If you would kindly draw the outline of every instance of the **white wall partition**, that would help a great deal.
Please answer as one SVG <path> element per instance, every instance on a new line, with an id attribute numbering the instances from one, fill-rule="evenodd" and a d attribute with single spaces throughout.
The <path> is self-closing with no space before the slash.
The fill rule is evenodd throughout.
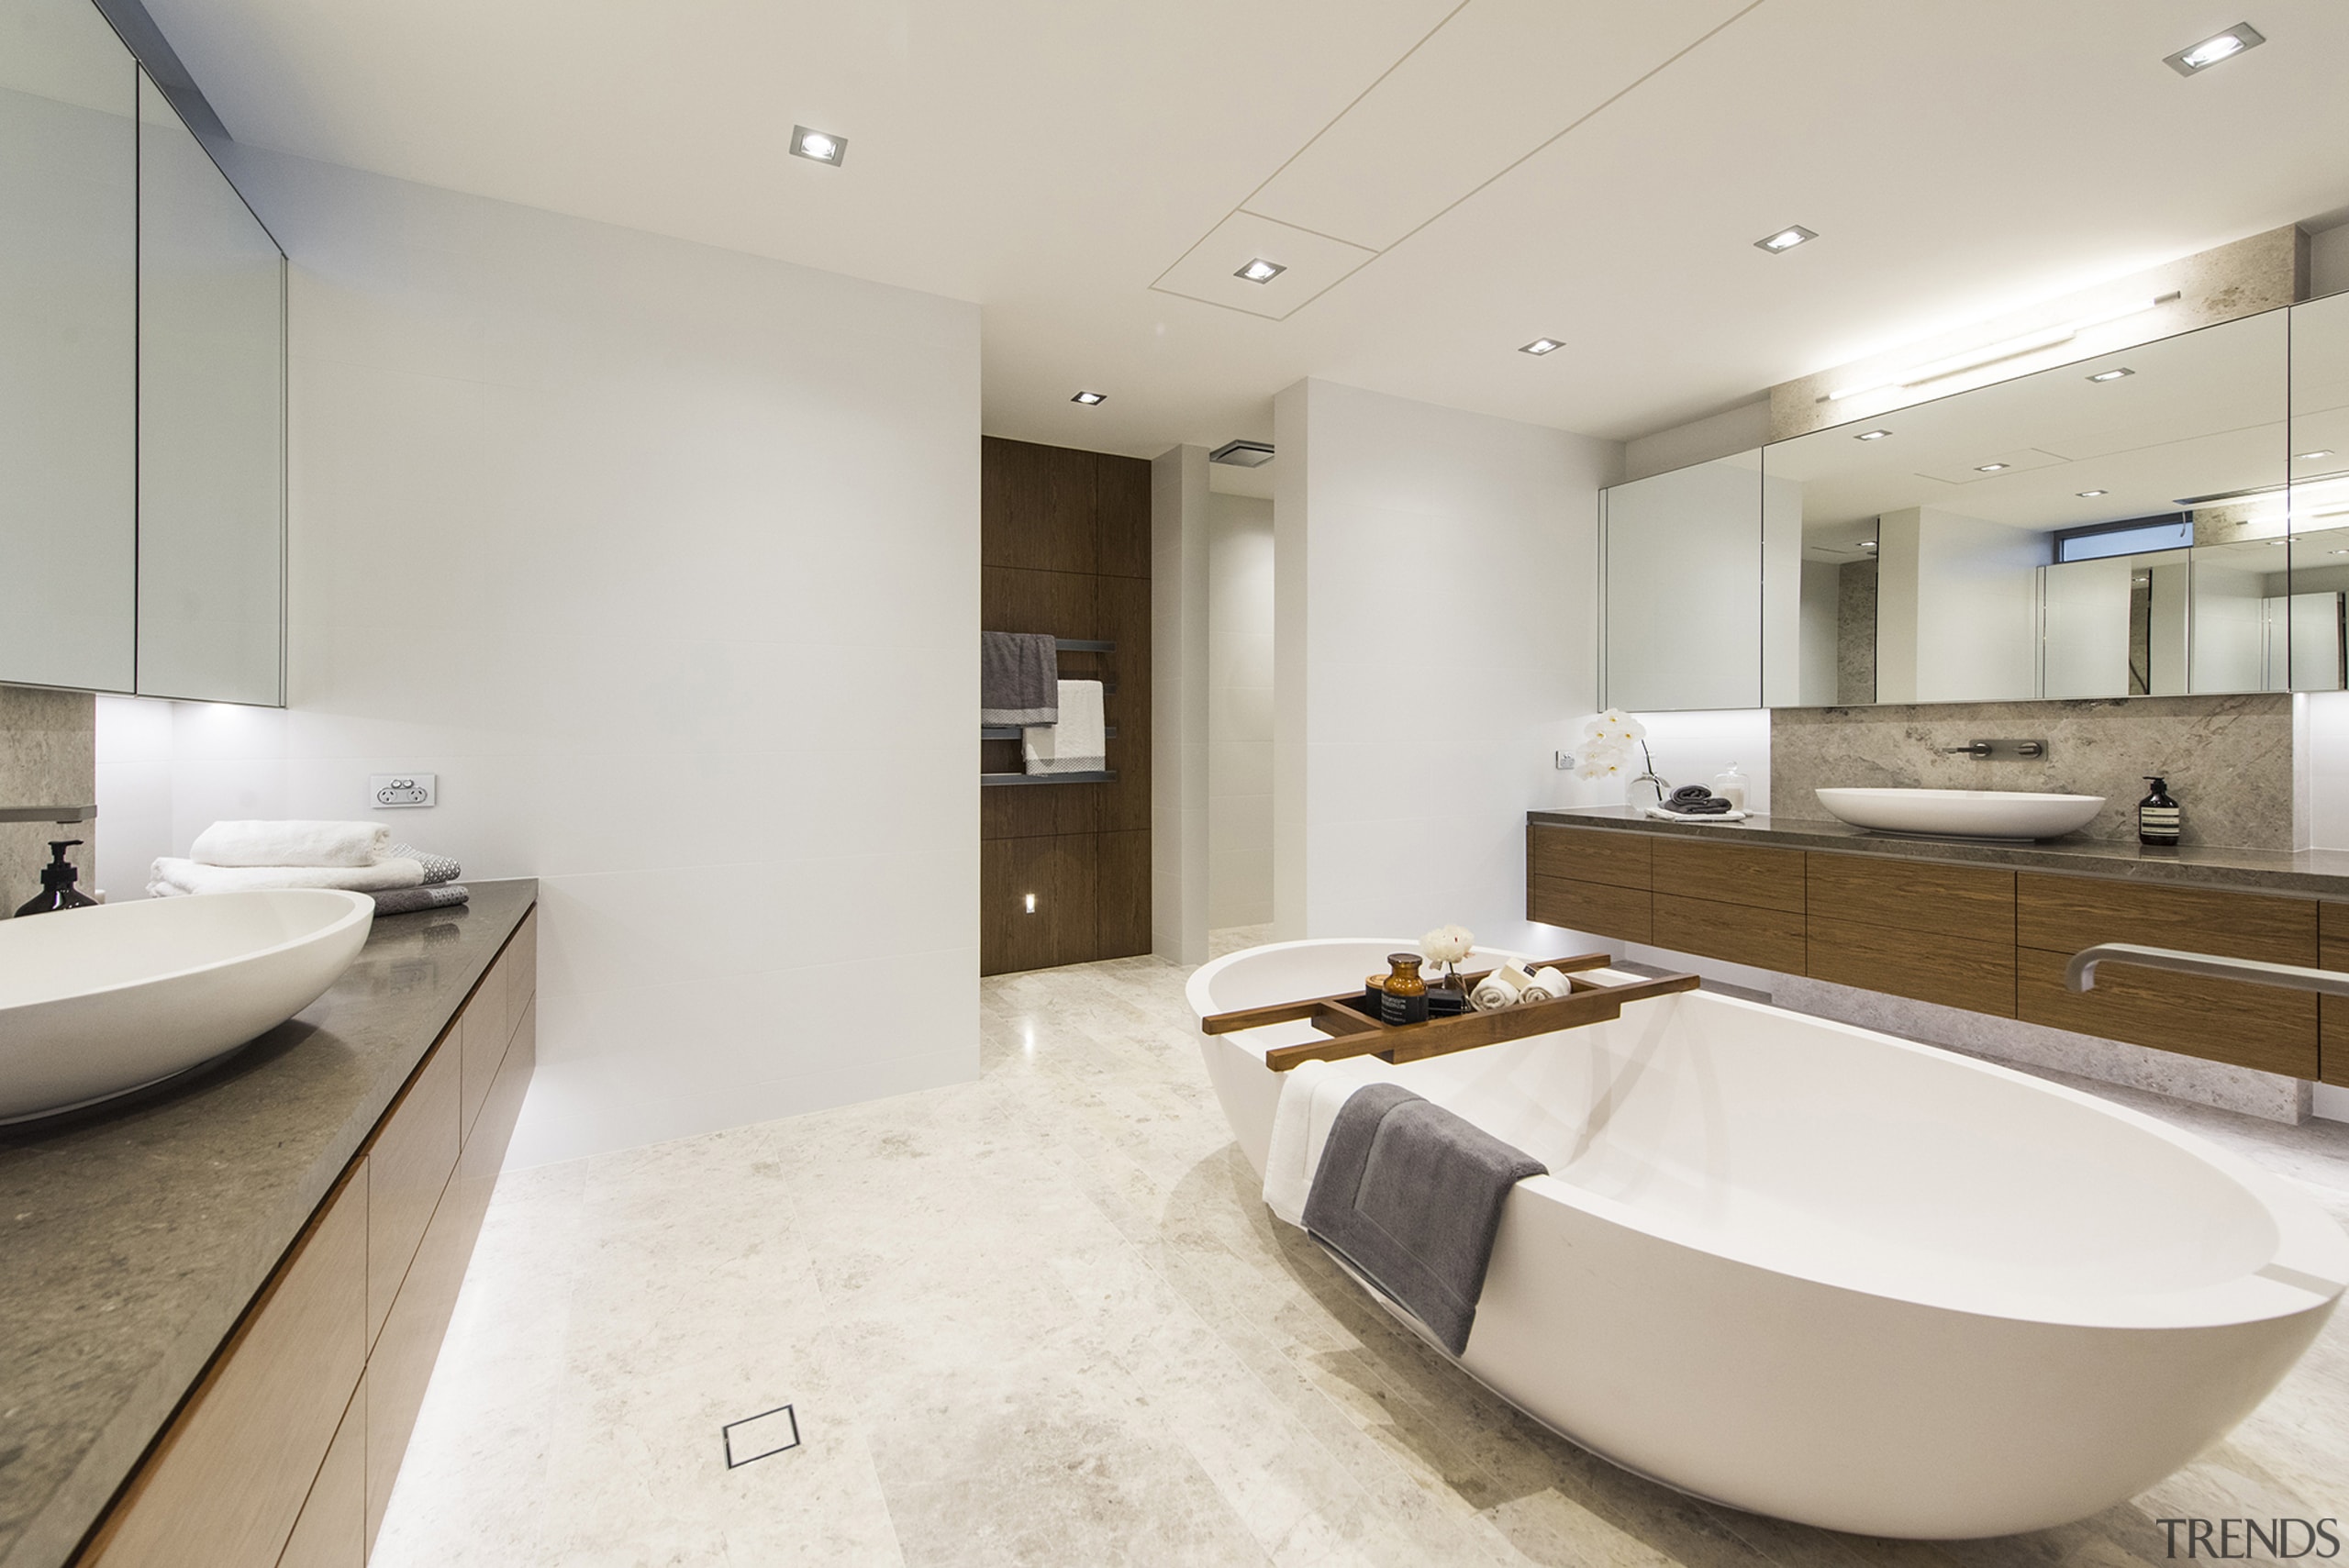
<path id="1" fill-rule="evenodd" d="M 1596 494 L 1621 460 L 1617 444 L 1308 379 L 1275 398 L 1275 927 L 1280 935 L 1413 935 L 1443 921 L 1460 921 L 1497 946 L 1533 937 L 1522 906 L 1526 809 L 1557 803 L 1552 751 L 1574 744 L 1595 697 Z"/>
<path id="2" fill-rule="evenodd" d="M 383 819 L 478 876 L 541 877 L 540 1070 L 511 1158 L 522 1163 L 565 1158 L 964 1078 L 977 1071 L 977 792 L 973 784 L 979 573 L 978 311 L 967 304 L 302 161 L 253 153 L 237 172 L 292 255 L 290 706 L 284 712 L 109 703 L 100 776 L 108 887 L 134 894 L 145 859 L 177 851 L 216 817 L 360 817 L 370 773 L 437 772 L 442 805 Z"/>
<path id="3" fill-rule="evenodd" d="M 1209 922 L 1215 928 L 1262 924 L 1273 919 L 1273 806 L 1275 585 L 1274 505 L 1267 499 L 1216 493 L 1209 497 L 1208 627 Z"/>

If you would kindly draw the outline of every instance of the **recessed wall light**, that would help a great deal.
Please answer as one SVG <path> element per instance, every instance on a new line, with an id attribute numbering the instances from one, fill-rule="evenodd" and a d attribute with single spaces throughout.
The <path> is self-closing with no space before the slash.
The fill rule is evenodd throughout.
<path id="1" fill-rule="evenodd" d="M 1877 542 L 1873 540 L 1865 540 L 1858 543 L 1858 548 L 1864 550 L 1876 550 L 1878 547 Z"/>
<path id="2" fill-rule="evenodd" d="M 1033 892 L 1024 895 L 1024 913 L 1032 914 L 1037 911 L 1037 896 Z"/>
<path id="3" fill-rule="evenodd" d="M 1106 394 L 1091 391 L 1079 391 L 1072 397 L 1071 401 L 1080 405 L 1090 406 L 1098 405 L 1106 401 Z"/>
<path id="4" fill-rule="evenodd" d="M 1283 265 L 1260 257 L 1251 260 L 1235 272 L 1235 276 L 1248 282 L 1261 284 L 1268 283 L 1286 270 Z"/>
<path id="5" fill-rule="evenodd" d="M 1543 336 L 1521 346 L 1518 351 L 1535 356 L 1546 355 L 1564 347 L 1563 341 Z"/>
<path id="6" fill-rule="evenodd" d="M 1773 253 L 1784 252 L 1818 237 L 1815 232 L 1798 225 L 1780 229 L 1753 242 L 1756 247 Z"/>
<path id="7" fill-rule="evenodd" d="M 2335 549 L 2328 551 L 2328 555 L 2338 556 L 2349 555 L 2349 549 Z"/>
<path id="8" fill-rule="evenodd" d="M 1985 473 L 1993 473 L 2004 471 L 2012 466 L 2004 462 L 1993 462 L 1976 466 L 1976 472 Z"/>
<path id="9" fill-rule="evenodd" d="M 2182 76 L 2188 76 L 2248 50 L 2266 41 L 2263 35 L 2246 22 L 2164 58 L 2165 62 Z"/>
<path id="10" fill-rule="evenodd" d="M 2296 455 L 2296 461 L 2311 461 L 2335 455 L 2332 449 L 2321 449 L 2301 453 Z"/>
<path id="11" fill-rule="evenodd" d="M 2108 383 L 2133 375 L 2133 371 L 2126 367 L 2117 367 L 2088 375 L 2086 379 L 2093 383 Z"/>
<path id="12" fill-rule="evenodd" d="M 836 167 L 843 163 L 847 142 L 845 138 L 796 125 L 793 128 L 790 149 L 792 155 Z"/>
<path id="13" fill-rule="evenodd" d="M 2081 498 L 2090 498 L 2100 497 L 2110 493 L 2106 490 L 2100 489 L 2090 489 L 2082 491 L 2075 494 Z"/>
<path id="14" fill-rule="evenodd" d="M 1893 433 L 1884 428 L 1856 434 L 1854 439 L 1864 441 L 1870 441 L 1885 439 Z"/>

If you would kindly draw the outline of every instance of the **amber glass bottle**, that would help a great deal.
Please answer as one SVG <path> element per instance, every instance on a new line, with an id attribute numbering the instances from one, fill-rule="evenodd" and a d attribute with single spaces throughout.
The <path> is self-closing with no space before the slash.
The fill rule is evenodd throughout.
<path id="1" fill-rule="evenodd" d="M 1382 1020 L 1390 1025 L 1422 1022 L 1430 1016 L 1426 984 L 1419 974 L 1421 957 L 1414 952 L 1389 954 L 1390 971 L 1383 986 Z"/>

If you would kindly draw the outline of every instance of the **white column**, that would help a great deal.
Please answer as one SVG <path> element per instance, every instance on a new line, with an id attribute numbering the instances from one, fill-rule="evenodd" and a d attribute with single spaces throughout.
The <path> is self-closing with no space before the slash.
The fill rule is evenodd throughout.
<path id="1" fill-rule="evenodd" d="M 1178 964 L 1197 964 L 1208 957 L 1208 452 L 1202 446 L 1174 447 L 1153 461 L 1152 473 L 1152 948 L 1157 955 Z"/>

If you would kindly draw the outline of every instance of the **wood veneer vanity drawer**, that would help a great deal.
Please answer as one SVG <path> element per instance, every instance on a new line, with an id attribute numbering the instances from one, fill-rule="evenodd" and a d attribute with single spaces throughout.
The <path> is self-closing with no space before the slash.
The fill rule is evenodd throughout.
<path id="1" fill-rule="evenodd" d="M 1705 899 L 1676 896 L 1659 891 L 1653 894 L 1652 943 L 1675 951 L 1789 973 L 1804 973 L 1806 952 L 1805 921 L 1802 914 L 1778 909 L 1760 908 Z"/>
<path id="2" fill-rule="evenodd" d="M 1807 856 L 1808 908 L 1813 913 L 1843 922 L 2011 944 L 2015 927 L 2015 873 L 2011 871 L 1812 851 Z"/>
<path id="3" fill-rule="evenodd" d="M 2057 951 L 2026 948 L 2019 953 L 2019 1015 L 2028 1021 L 2301 1078 L 2315 1078 L 2320 1062 L 2317 997 L 2311 994 L 2116 965 L 2099 966 L 2092 992 L 2073 994 L 2065 984 L 2066 954 Z"/>
<path id="4" fill-rule="evenodd" d="M 1603 829 L 1577 829 L 1537 825 L 1529 828 L 1529 873 L 1532 875 L 1563 878 L 1581 883 L 1643 889 L 1650 887 L 1652 836 L 1637 832 Z"/>
<path id="5" fill-rule="evenodd" d="M 469 1137 L 504 1055 L 511 1029 L 506 994 L 511 969 L 503 957 L 482 977 L 443 1046 L 460 1048 L 461 1136 Z"/>
<path id="6" fill-rule="evenodd" d="M 276 1568 L 362 1568 L 366 1555 L 364 1455 L 366 1379 L 362 1375 L 350 1401 Z"/>
<path id="7" fill-rule="evenodd" d="M 2312 901 L 2204 888 L 2144 885 L 2108 879 L 2022 873 L 2018 877 L 2018 943 L 2021 947 L 2067 954 L 2099 942 L 2129 942 L 2298 965 L 2314 965 L 2318 956 L 2318 906 Z"/>
<path id="8" fill-rule="evenodd" d="M 1798 850 L 1668 839 L 1652 840 L 1651 885 L 1657 894 L 1798 914 L 1806 908 L 1805 853 Z"/>
<path id="9" fill-rule="evenodd" d="M 85 1568 L 267 1568 L 280 1560 L 362 1373 L 366 1351 L 368 1167 L 362 1159 L 277 1270 L 80 1562 Z"/>
<path id="10" fill-rule="evenodd" d="M 1823 981 L 1999 1017 L 2015 1017 L 2017 1009 L 2017 952 L 2010 943 L 1943 933 L 1926 934 L 1878 923 L 1835 918 L 1814 913 L 1808 919 L 1808 975 Z"/>
<path id="11" fill-rule="evenodd" d="M 373 1168 L 367 1208 L 367 1320 L 370 1343 L 381 1333 L 386 1316 L 457 1161 L 461 1144 L 462 1024 L 454 1022 L 379 1126 L 368 1153 Z"/>
<path id="12" fill-rule="evenodd" d="M 1645 890 L 1584 882 L 1534 873 L 1528 881 L 1528 919 L 1604 937 L 1645 943 L 1652 940 L 1652 895 Z"/>
<path id="13" fill-rule="evenodd" d="M 2332 1084 L 2349 1087 L 2349 997 L 2323 996 L 2320 998 L 2320 1081 Z M 2319 905 L 2320 967 L 2349 973 L 2349 905 L 2327 901 Z"/>

